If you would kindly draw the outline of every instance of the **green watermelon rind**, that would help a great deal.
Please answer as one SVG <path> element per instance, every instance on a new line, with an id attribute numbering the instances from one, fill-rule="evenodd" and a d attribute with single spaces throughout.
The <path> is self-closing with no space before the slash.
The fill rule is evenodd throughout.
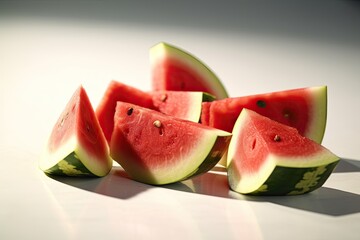
<path id="1" fill-rule="evenodd" d="M 209 93 L 203 92 L 201 93 L 203 93 L 203 97 L 202 102 L 211 102 L 215 100 L 216 98 L 215 96 Z"/>
<path id="2" fill-rule="evenodd" d="M 192 178 L 207 172 L 214 168 L 219 161 L 226 152 L 226 149 L 225 151 L 223 150 L 228 148 L 223 145 L 228 146 L 229 143 L 231 139 L 230 135 L 228 136 L 219 136 L 215 143 L 214 144 L 212 149 L 206 158 L 196 169 L 196 170 L 181 180 L 181 181 Z"/>
<path id="3" fill-rule="evenodd" d="M 150 48 L 150 63 L 154 64 L 159 61 L 163 58 L 170 58 L 175 59 L 192 69 L 198 74 L 207 80 L 206 85 L 212 89 L 214 95 L 219 99 L 227 98 L 228 94 L 225 88 L 220 80 L 212 70 L 198 58 L 186 51 L 170 44 L 163 42 L 161 42 Z"/>
<path id="4" fill-rule="evenodd" d="M 271 174 L 268 178 L 260 187 L 253 191 L 247 194 L 252 195 L 272 196 L 281 195 L 298 195 L 308 193 L 313 191 L 319 188 L 324 184 L 331 174 L 335 168 L 339 161 L 336 161 L 329 164 L 316 167 L 302 168 L 276 166 Z"/>
<path id="5" fill-rule="evenodd" d="M 297 195 L 310 192 L 322 186 L 328 178 L 336 166 L 339 161 L 338 157 L 325 153 L 322 158 L 320 154 L 313 156 L 313 159 L 306 158 L 302 163 L 298 163 L 299 159 L 294 159 L 291 161 L 287 158 L 286 162 L 297 162 L 289 165 L 280 164 L 282 157 L 276 156 L 269 156 L 261 170 L 256 173 L 248 174 L 240 174 L 241 181 L 240 182 L 237 175 L 232 172 L 231 161 L 228 166 L 228 177 L 230 188 L 235 191 L 243 194 L 256 195 Z M 312 162 L 312 164 L 306 163 L 304 162 Z M 319 158 L 324 160 L 317 161 Z"/>
<path id="6" fill-rule="evenodd" d="M 108 153 L 104 157 L 107 159 L 98 159 L 88 154 L 86 148 L 82 147 L 78 142 L 76 137 L 72 136 L 67 142 L 62 144 L 56 151 L 50 152 L 47 147 L 43 148 L 45 149 L 39 162 L 39 166 L 41 170 L 48 174 L 60 174 L 60 171 L 53 171 L 59 168 L 59 164 L 61 166 L 65 166 L 66 162 L 75 168 L 82 172 L 78 174 L 62 174 L 64 175 L 79 176 L 83 176 L 83 173 L 90 173 L 89 176 L 94 175 L 92 176 L 102 177 L 108 174 L 112 167 L 112 160 Z M 87 168 L 87 171 L 83 170 Z M 107 152 L 109 151 L 107 148 Z"/>
<path id="7" fill-rule="evenodd" d="M 72 152 L 66 157 L 62 160 L 57 163 L 57 164 L 50 168 L 45 170 L 45 173 L 52 175 L 56 175 L 77 176 L 96 176 L 86 168 L 79 158 L 75 152 Z"/>

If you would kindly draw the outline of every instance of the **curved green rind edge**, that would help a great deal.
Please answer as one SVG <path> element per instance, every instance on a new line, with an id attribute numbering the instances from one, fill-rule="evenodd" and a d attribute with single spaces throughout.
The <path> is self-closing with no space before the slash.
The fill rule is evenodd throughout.
<path id="1" fill-rule="evenodd" d="M 184 59 L 190 61 L 194 63 L 193 65 L 203 69 L 211 76 L 211 82 L 209 82 L 209 83 L 216 92 L 216 95 L 217 93 L 219 99 L 221 99 L 229 97 L 229 96 L 223 84 L 216 74 L 205 63 L 198 58 L 196 57 L 192 54 L 180 48 L 165 42 L 161 42 L 150 48 L 150 55 L 152 55 L 154 51 L 157 51 L 157 48 L 163 48 L 172 53 L 180 59 Z"/>
<path id="2" fill-rule="evenodd" d="M 213 95 L 205 92 L 203 92 L 203 97 L 202 102 L 211 102 L 215 100 L 217 98 Z"/>
<path id="3" fill-rule="evenodd" d="M 72 176 L 80 176 L 89 177 L 87 176 L 98 177 L 86 168 L 79 158 L 76 154 L 75 152 L 72 152 L 62 160 L 52 167 L 46 170 L 44 170 L 45 173 L 51 175 Z"/>
<path id="4" fill-rule="evenodd" d="M 189 179 L 200 175 L 205 173 L 209 171 L 216 166 L 216 165 L 225 153 L 231 139 L 231 136 L 219 136 L 214 145 L 212 149 L 204 161 L 200 164 L 198 168 L 190 174 L 184 178 L 179 181 L 181 181 Z"/>
<path id="5" fill-rule="evenodd" d="M 272 173 L 263 185 L 262 185 L 256 190 L 246 194 L 250 195 L 267 196 L 298 195 L 308 193 L 313 191 L 319 188 L 324 184 L 335 168 L 339 161 L 337 161 L 322 166 L 306 168 L 299 168 L 276 166 Z"/>

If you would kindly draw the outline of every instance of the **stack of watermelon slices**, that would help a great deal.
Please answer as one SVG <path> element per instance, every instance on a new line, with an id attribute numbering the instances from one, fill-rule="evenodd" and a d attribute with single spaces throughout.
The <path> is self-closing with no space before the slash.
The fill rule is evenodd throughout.
<path id="1" fill-rule="evenodd" d="M 112 168 L 112 160 L 118 162 L 133 180 L 154 185 L 161 185 L 181 181 L 207 172 L 219 163 L 227 168 L 230 189 L 243 194 L 264 195 L 294 195 L 310 192 L 322 186 L 340 159 L 321 144 L 325 131 L 327 107 L 327 86 L 301 88 L 247 96 L 229 97 L 221 81 L 204 63 L 189 53 L 167 43 L 159 43 L 150 49 L 153 90 L 144 91 L 117 81 L 111 81 L 96 109 L 91 106 L 88 96 L 82 86 L 77 89 L 54 127 L 40 163 L 40 168 L 48 174 L 56 174 L 72 176 L 106 176 Z"/>

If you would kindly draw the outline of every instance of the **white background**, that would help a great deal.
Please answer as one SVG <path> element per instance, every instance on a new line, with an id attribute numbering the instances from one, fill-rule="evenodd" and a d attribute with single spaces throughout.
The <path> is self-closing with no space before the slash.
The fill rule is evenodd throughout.
<path id="1" fill-rule="evenodd" d="M 194 239 L 300 239 L 356 239 L 360 218 L 360 149 L 360 115 L 358 110 L 360 102 L 360 5 L 354 1 L 282 1 L 252 3 L 248 1 L 180 1 L 173 3 L 158 1 L 64 1 L 60 2 L 32 1 L 0 1 L 0 159 L 2 164 L 0 178 L 0 239 L 7 239 L 55 239 L 80 239 L 84 238 L 123 239 L 155 238 Z M 221 79 L 232 97 L 302 87 L 328 85 L 328 110 L 327 125 L 323 145 L 342 158 L 340 165 L 321 189 L 310 194 L 296 197 L 254 198 L 245 197 L 228 190 L 225 172 L 218 169 L 192 180 L 164 187 L 152 187 L 129 180 L 119 167 L 115 167 L 109 176 L 101 179 L 75 179 L 46 177 L 37 167 L 37 162 L 51 128 L 70 97 L 80 84 L 84 86 L 94 106 L 98 103 L 110 80 L 117 80 L 144 90 L 151 90 L 148 49 L 160 41 L 166 41 L 190 51 L 212 68 Z"/>

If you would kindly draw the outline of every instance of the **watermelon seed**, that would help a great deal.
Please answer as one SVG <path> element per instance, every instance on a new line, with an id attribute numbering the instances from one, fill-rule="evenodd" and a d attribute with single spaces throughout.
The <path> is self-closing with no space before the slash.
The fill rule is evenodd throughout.
<path id="1" fill-rule="evenodd" d="M 254 139 L 252 143 L 252 150 L 255 149 L 256 143 L 256 139 Z"/>
<path id="2" fill-rule="evenodd" d="M 161 122 L 159 120 L 155 120 L 153 123 L 154 126 L 158 128 L 162 127 L 161 126 Z"/>
<path id="3" fill-rule="evenodd" d="M 257 106 L 262 108 L 266 107 L 266 102 L 262 100 L 258 100 L 256 104 L 257 104 Z"/>
<path id="4" fill-rule="evenodd" d="M 163 128 L 161 128 L 162 124 L 159 120 L 155 120 L 153 123 L 153 125 L 157 128 L 159 128 L 159 133 L 162 137 L 163 133 Z"/>
<path id="5" fill-rule="evenodd" d="M 129 108 L 127 111 L 127 115 L 130 116 L 133 112 L 133 108 Z"/>
<path id="6" fill-rule="evenodd" d="M 280 142 L 281 139 L 279 135 L 275 135 L 274 140 L 276 142 Z"/>
<path id="7" fill-rule="evenodd" d="M 60 127 L 62 127 L 65 121 L 68 117 L 69 113 L 67 112 L 66 114 L 62 119 L 60 123 Z"/>
<path id="8" fill-rule="evenodd" d="M 159 133 L 162 137 L 163 133 L 163 129 L 161 128 L 159 128 Z"/>
<path id="9" fill-rule="evenodd" d="M 167 98 L 167 93 L 166 95 L 165 93 L 161 95 L 161 101 L 164 102 L 165 102 Z"/>

